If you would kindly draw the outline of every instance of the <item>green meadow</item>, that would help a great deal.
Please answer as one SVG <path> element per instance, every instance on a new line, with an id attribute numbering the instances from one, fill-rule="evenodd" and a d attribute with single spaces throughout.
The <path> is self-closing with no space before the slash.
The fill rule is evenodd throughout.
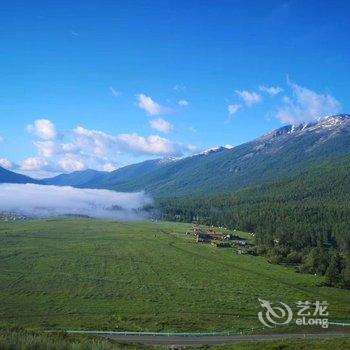
<path id="1" fill-rule="evenodd" d="M 188 224 L 161 222 L 120 222 L 86 219 L 52 219 L 8 222 L 0 222 L 0 327 L 16 326 L 40 329 L 73 329 L 151 331 L 214 331 L 250 329 L 260 326 L 257 315 L 260 310 L 258 298 L 292 304 L 299 300 L 306 301 L 326 300 L 329 304 L 329 320 L 349 322 L 350 308 L 350 291 L 322 286 L 322 277 L 297 273 L 291 268 L 269 264 L 265 258 L 236 254 L 231 248 L 217 248 L 210 245 L 195 243 L 194 236 L 185 234 L 192 226 Z"/>

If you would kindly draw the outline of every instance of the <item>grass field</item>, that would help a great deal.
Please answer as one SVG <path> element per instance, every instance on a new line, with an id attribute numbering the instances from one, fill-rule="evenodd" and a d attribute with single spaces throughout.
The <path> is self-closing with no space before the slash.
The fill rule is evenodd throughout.
<path id="1" fill-rule="evenodd" d="M 219 346 L 201 347 L 201 350 L 207 349 L 216 350 L 339 350 L 343 350 L 350 349 L 350 338 L 346 338 L 342 339 L 313 340 L 282 340 L 262 342 L 250 343 L 246 343 L 234 345 Z"/>
<path id="2" fill-rule="evenodd" d="M 194 243 L 194 237 L 185 235 L 190 225 L 177 223 L 119 222 L 86 219 L 72 220 L 61 219 L 8 222 L 0 222 L 0 326 L 19 326 L 36 328 L 174 331 L 202 331 L 240 329 L 260 326 L 256 315 L 260 309 L 257 298 L 261 298 L 273 301 L 283 301 L 291 304 L 299 300 L 327 300 L 329 304 L 330 320 L 349 321 L 350 309 L 350 291 L 317 286 L 323 281 L 321 277 L 295 273 L 293 269 L 269 264 L 265 258 L 234 254 L 232 249 L 218 249 L 210 245 Z"/>
<path id="3" fill-rule="evenodd" d="M 116 344 L 115 342 L 106 340 L 102 338 L 74 335 L 74 336 L 61 333 L 56 334 L 31 331 L 20 329 L 0 329 L 0 349 L 3 350 L 142 350 L 161 350 L 165 348 L 149 346 L 144 346 L 141 344 Z"/>

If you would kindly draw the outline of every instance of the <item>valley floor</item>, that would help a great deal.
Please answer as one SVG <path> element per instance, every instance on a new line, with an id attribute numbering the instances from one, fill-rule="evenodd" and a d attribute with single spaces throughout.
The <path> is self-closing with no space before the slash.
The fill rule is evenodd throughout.
<path id="1" fill-rule="evenodd" d="M 65 329 L 155 331 L 243 331 L 261 327 L 257 315 L 260 310 L 258 298 L 276 302 L 282 301 L 291 305 L 298 301 L 326 300 L 329 304 L 329 320 L 349 323 L 350 307 L 350 291 L 325 287 L 321 287 L 322 277 L 296 273 L 293 269 L 269 264 L 265 258 L 237 254 L 231 249 L 217 248 L 207 244 L 195 244 L 194 236 L 185 234 L 192 225 L 166 222 L 119 222 L 85 219 L 73 220 L 51 220 L 0 222 L 0 327 L 19 326 L 40 329 Z"/>

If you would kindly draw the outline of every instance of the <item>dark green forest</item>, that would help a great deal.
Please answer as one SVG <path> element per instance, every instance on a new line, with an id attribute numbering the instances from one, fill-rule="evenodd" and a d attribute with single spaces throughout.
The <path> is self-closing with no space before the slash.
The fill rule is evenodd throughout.
<path id="1" fill-rule="evenodd" d="M 162 219 L 219 226 L 224 226 L 230 229 L 237 229 L 255 233 L 255 254 L 267 256 L 271 263 L 295 265 L 298 271 L 315 274 L 325 275 L 325 284 L 345 288 L 350 288 L 350 156 L 341 161 L 333 162 L 329 161 L 290 178 L 236 191 L 207 196 L 201 196 L 188 198 L 173 198 L 157 199 L 157 205 L 162 209 Z"/>

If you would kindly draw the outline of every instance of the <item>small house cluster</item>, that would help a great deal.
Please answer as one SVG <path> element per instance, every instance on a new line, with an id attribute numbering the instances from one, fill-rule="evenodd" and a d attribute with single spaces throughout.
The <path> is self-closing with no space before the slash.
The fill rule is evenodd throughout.
<path id="1" fill-rule="evenodd" d="M 8 221 L 25 220 L 27 219 L 27 217 L 23 215 L 17 213 L 11 212 L 0 212 L 0 220 L 7 222 Z"/>
<path id="2" fill-rule="evenodd" d="M 207 231 L 200 227 L 195 226 L 197 227 L 193 227 L 193 232 L 196 238 L 196 243 L 210 243 L 214 246 L 219 248 L 234 247 L 243 247 L 247 245 L 247 241 L 243 239 L 236 235 L 215 231 L 212 229 L 207 230 Z M 191 232 L 186 232 L 187 236 Z"/>

